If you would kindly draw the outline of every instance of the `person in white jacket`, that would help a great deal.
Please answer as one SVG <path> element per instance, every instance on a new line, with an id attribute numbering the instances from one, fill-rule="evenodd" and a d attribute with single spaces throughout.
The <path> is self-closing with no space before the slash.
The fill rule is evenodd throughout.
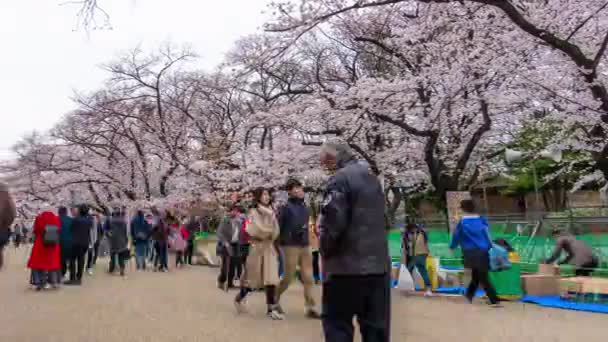
<path id="1" fill-rule="evenodd" d="M 98 241 L 100 237 L 98 233 L 100 223 L 98 215 L 93 215 L 94 224 L 91 228 L 90 232 L 90 236 L 89 247 L 87 254 L 87 262 L 86 266 L 87 268 L 87 272 L 89 275 L 93 275 L 93 268 L 96 262 L 99 244 Z"/>

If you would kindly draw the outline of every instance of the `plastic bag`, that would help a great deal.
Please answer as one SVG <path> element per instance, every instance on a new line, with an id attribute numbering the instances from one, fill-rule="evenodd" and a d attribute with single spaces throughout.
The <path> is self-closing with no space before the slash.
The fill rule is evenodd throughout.
<path id="1" fill-rule="evenodd" d="M 489 250 L 490 270 L 495 272 L 500 271 L 507 270 L 511 268 L 511 264 L 507 250 L 501 246 L 497 244 L 493 243 L 491 249 Z"/>
<path id="2" fill-rule="evenodd" d="M 401 267 L 398 284 L 397 287 L 400 291 L 405 292 L 411 292 L 415 291 L 414 281 L 411 274 L 410 273 L 407 268 L 406 265 L 401 265 Z"/>

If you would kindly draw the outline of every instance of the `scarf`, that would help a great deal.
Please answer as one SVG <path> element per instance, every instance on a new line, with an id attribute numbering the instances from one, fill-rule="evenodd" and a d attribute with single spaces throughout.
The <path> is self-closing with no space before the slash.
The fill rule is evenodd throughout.
<path id="1" fill-rule="evenodd" d="M 253 238 L 259 240 L 275 240 L 279 234 L 279 230 L 278 223 L 273 210 L 269 207 L 260 206 L 251 210 L 249 214 L 249 223 L 246 228 L 247 233 Z"/>

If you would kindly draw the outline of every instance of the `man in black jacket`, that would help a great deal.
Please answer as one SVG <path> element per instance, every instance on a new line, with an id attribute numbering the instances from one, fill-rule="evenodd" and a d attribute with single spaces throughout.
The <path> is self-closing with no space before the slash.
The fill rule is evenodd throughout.
<path id="1" fill-rule="evenodd" d="M 322 207 L 319 231 L 320 237 L 320 249 L 323 260 L 323 327 L 326 341 L 337 342 L 352 342 L 354 337 L 352 319 L 357 317 L 363 342 L 388 342 L 390 338 L 390 288 L 389 284 L 390 262 L 384 216 L 385 204 L 383 190 L 378 179 L 369 169 L 368 164 L 356 160 L 348 145 L 339 144 L 324 144 L 321 153 L 321 162 L 323 166 L 336 173 L 328 182 Z"/>
<path id="2" fill-rule="evenodd" d="M 85 256 L 88 250 L 90 239 L 90 231 L 94 224 L 93 218 L 89 214 L 89 207 L 83 204 L 78 207 L 78 216 L 73 219 L 71 226 L 72 241 L 70 269 L 70 281 L 64 284 L 67 285 L 81 285 L 85 264 Z"/>
<path id="3" fill-rule="evenodd" d="M 10 235 L 10 228 L 16 216 L 16 208 L 15 203 L 12 197 L 9 192 L 8 186 L 0 181 L 0 268 L 2 268 L 4 259 L 3 258 L 3 251 L 4 247 L 8 242 Z"/>
<path id="4" fill-rule="evenodd" d="M 309 212 L 304 201 L 305 194 L 302 183 L 295 179 L 291 179 L 286 183 L 286 188 L 289 194 L 289 198 L 287 204 L 279 210 L 278 220 L 280 231 L 279 241 L 283 257 L 284 267 L 284 273 L 277 292 L 277 303 L 279 303 L 280 296 L 286 291 L 293 280 L 296 272 L 296 269 L 299 265 L 300 278 L 304 286 L 306 317 L 320 319 L 320 315 L 316 310 L 313 295 L 312 262 L 312 252 L 309 245 L 309 231 L 308 227 L 309 221 Z M 279 312 L 284 311 L 279 307 Z"/>

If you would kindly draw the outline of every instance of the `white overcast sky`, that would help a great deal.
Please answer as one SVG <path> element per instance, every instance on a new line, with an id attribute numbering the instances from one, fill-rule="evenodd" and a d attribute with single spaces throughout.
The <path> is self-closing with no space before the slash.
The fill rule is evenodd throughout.
<path id="1" fill-rule="evenodd" d="M 238 37 L 254 32 L 262 26 L 264 19 L 262 12 L 270 0 L 98 0 L 99 4 L 111 15 L 112 31 L 74 32 L 77 7 L 60 6 L 65 0 L 0 0 L 0 118 L 0 159 L 10 158 L 10 147 L 24 134 L 34 130 L 43 131 L 52 127 L 67 112 L 75 107 L 70 99 L 74 90 L 89 91 L 99 86 L 106 76 L 98 66 L 111 60 L 120 53 L 140 45 L 145 49 L 152 49 L 169 40 L 178 44 L 190 44 L 201 57 L 199 61 L 200 67 L 208 69 L 217 65 Z"/>

